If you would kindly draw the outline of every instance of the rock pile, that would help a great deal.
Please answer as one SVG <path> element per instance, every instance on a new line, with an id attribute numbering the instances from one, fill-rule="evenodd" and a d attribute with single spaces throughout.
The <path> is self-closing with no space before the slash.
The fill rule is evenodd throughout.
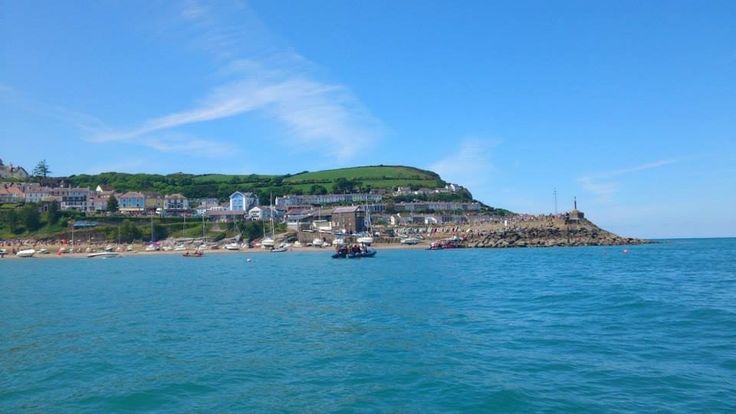
<path id="1" fill-rule="evenodd" d="M 562 221 L 552 222 L 545 226 L 516 226 L 512 228 L 497 229 L 492 231 L 476 232 L 469 234 L 465 239 L 465 246 L 470 247 L 504 248 L 509 247 L 541 247 L 564 246 L 591 246 L 614 245 L 627 245 L 648 243 L 645 240 L 621 237 L 598 227 L 585 218 L 575 223 L 569 223 Z"/>

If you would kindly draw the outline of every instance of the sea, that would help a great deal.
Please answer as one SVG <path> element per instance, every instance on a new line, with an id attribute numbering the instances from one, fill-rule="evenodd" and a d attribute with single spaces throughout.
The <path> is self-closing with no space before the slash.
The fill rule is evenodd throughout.
<path id="1" fill-rule="evenodd" d="M 0 413 L 97 413 L 120 412 L 203 413 L 377 413 L 509 412 L 524 413 L 736 413 L 736 239 L 678 239 L 637 246 L 502 249 L 412 250 L 379 250 L 375 258 L 334 260 L 328 250 L 317 252 L 207 254 L 202 258 L 132 255 L 116 259 L 0 259 Z"/>

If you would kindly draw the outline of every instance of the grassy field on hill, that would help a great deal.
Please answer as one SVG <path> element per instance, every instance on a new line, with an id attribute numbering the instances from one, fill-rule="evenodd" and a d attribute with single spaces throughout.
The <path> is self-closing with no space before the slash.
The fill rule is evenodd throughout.
<path id="1" fill-rule="evenodd" d="M 399 166 L 381 166 L 356 167 L 301 173 L 285 178 L 284 182 L 293 185 L 319 184 L 325 186 L 329 190 L 333 190 L 338 180 L 342 179 L 360 182 L 364 186 L 370 186 L 370 188 L 377 188 L 394 189 L 400 186 L 407 186 L 433 188 L 443 187 L 447 184 L 436 173 L 411 167 Z"/>
<path id="2" fill-rule="evenodd" d="M 179 173 L 166 175 L 152 174 L 134 174 L 110 172 L 92 175 L 85 174 L 69 176 L 65 180 L 75 186 L 94 188 L 100 184 L 110 185 L 118 192 L 135 191 L 150 191 L 164 194 L 181 193 L 189 198 L 214 197 L 223 200 L 236 191 L 244 191 L 257 193 L 261 199 L 267 200 L 271 194 L 277 196 L 288 194 L 316 194 L 334 192 L 367 191 L 371 189 L 383 189 L 392 190 L 399 186 L 404 186 L 433 188 L 444 187 L 446 183 L 435 173 L 411 167 L 399 166 L 367 166 L 283 175 L 242 175 L 210 174 L 198 175 Z"/>

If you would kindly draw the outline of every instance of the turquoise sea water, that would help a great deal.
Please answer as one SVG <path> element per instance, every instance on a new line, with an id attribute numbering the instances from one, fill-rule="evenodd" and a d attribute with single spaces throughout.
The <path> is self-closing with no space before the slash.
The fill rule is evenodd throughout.
<path id="1" fill-rule="evenodd" d="M 0 260 L 0 412 L 392 412 L 736 412 L 736 239 L 664 241 L 660 244 L 630 247 L 627 255 L 621 247 L 431 251 L 380 251 L 375 259 L 333 260 L 325 253 L 224 254 L 189 260 L 178 256 L 126 257 L 118 259 Z"/>

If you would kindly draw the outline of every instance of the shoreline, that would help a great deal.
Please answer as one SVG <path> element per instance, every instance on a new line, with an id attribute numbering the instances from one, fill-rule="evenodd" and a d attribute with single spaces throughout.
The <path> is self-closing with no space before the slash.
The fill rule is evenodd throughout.
<path id="1" fill-rule="evenodd" d="M 37 251 L 44 248 L 50 251 L 46 254 L 35 253 L 31 258 L 23 257 L 19 257 L 9 252 L 0 260 L 11 259 L 77 259 L 82 258 L 87 259 L 89 254 L 105 252 L 100 249 L 82 252 L 57 254 L 58 247 L 54 246 L 38 246 L 38 248 L 34 247 Z M 187 251 L 193 251 L 194 249 L 174 251 L 146 251 L 143 249 L 135 249 L 131 251 L 112 251 L 120 256 L 117 257 L 141 257 L 166 256 L 181 256 Z M 204 250 L 204 257 L 209 255 L 244 254 L 255 254 L 257 255 L 270 253 L 270 250 L 259 248 L 247 248 L 238 250 L 218 249 L 208 249 Z M 372 246 L 381 250 L 422 250 L 428 248 L 430 244 L 403 245 L 391 243 L 387 244 L 376 243 Z M 286 253 L 331 253 L 335 251 L 332 247 L 323 248 L 307 247 L 291 247 Z"/>
<path id="2" fill-rule="evenodd" d="M 562 247 L 623 247 L 640 245 L 623 243 L 624 244 L 595 244 L 583 245 L 577 244 L 522 246 L 467 246 L 459 248 L 441 250 L 471 250 L 518 249 L 524 249 Z M 100 253 L 105 250 L 95 250 L 88 252 L 67 253 L 57 254 L 50 249 L 48 254 L 36 254 L 30 258 L 20 257 L 7 252 L 2 259 L 20 260 L 39 259 L 45 260 L 54 259 L 92 259 L 87 256 L 92 253 Z M 119 256 L 115 258 L 132 257 L 181 256 L 187 251 L 146 251 L 142 249 L 137 249 L 132 251 L 115 251 Z M 203 256 L 214 255 L 241 254 L 245 255 L 250 254 L 258 255 L 270 253 L 270 250 L 259 248 L 247 248 L 238 250 L 216 249 L 206 249 Z M 421 243 L 414 245 L 403 245 L 395 243 L 375 243 L 371 246 L 379 250 L 429 250 L 430 243 Z M 323 248 L 307 247 L 291 247 L 286 253 L 331 253 L 335 251 L 332 247 Z"/>

